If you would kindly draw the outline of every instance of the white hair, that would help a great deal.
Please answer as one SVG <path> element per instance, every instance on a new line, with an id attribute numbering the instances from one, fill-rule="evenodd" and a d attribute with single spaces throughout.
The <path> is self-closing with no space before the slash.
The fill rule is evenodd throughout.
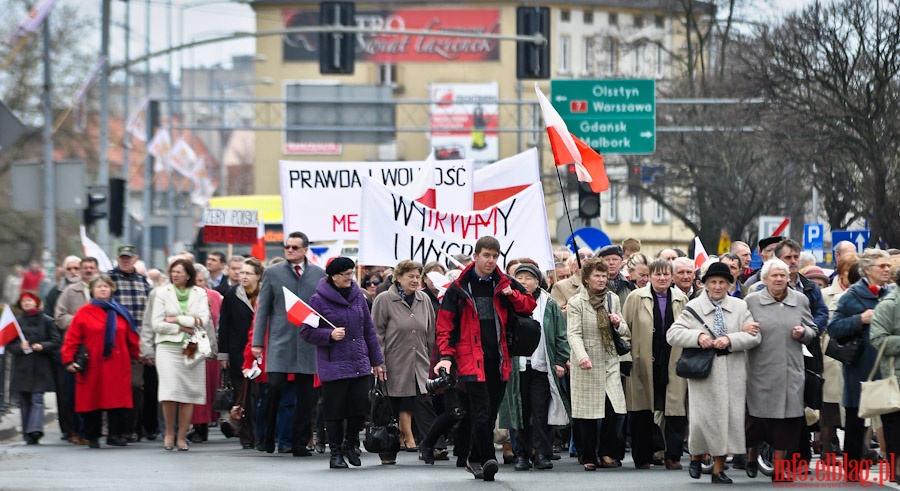
<path id="1" fill-rule="evenodd" d="M 63 261 L 63 267 L 67 266 L 70 263 L 76 263 L 80 264 L 82 260 L 80 257 L 72 255 L 68 255 Z"/>
<path id="2" fill-rule="evenodd" d="M 786 274 L 790 274 L 790 269 L 788 265 L 782 260 L 777 258 L 773 258 L 763 264 L 760 274 L 760 279 L 765 281 L 772 269 L 779 269 L 783 270 Z"/>
<path id="3" fill-rule="evenodd" d="M 801 269 L 806 266 L 811 265 L 816 265 L 816 258 L 811 252 L 807 251 L 802 251 L 799 256 L 799 266 Z"/>
<path id="4" fill-rule="evenodd" d="M 207 282 L 211 281 L 210 273 L 207 268 L 203 265 L 199 263 L 193 263 L 194 268 L 198 277 L 203 276 Z"/>
<path id="5" fill-rule="evenodd" d="M 690 267 L 693 272 L 694 266 L 694 261 L 686 257 L 677 257 L 672 261 L 673 271 L 680 266 L 685 266 Z"/>

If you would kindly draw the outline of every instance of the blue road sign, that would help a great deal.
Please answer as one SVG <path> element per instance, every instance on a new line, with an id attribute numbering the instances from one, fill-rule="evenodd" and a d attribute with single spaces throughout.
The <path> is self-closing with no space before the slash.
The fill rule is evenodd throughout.
<path id="1" fill-rule="evenodd" d="M 604 246 L 612 244 L 612 242 L 608 236 L 602 231 L 598 229 L 590 227 L 585 227 L 575 231 L 574 236 L 577 240 L 578 247 L 588 247 L 595 251 Z M 571 250 L 575 252 L 573 245 L 573 236 L 570 236 L 565 245 Z"/>
<path id="2" fill-rule="evenodd" d="M 811 224 L 804 224 L 803 249 L 813 253 L 817 262 L 823 262 L 824 246 L 824 225 L 820 223 L 813 223 Z"/>
<path id="3" fill-rule="evenodd" d="M 862 253 L 871 236 L 871 231 L 867 230 L 836 230 L 832 232 L 832 247 L 842 241 L 849 241 L 855 245 L 858 253 Z"/>

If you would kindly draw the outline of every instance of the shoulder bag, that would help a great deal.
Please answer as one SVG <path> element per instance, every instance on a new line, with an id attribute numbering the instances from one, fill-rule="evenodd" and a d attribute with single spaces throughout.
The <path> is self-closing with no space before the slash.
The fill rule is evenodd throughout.
<path id="1" fill-rule="evenodd" d="M 228 411 L 235 405 L 234 389 L 226 369 L 222 369 L 220 372 L 220 379 L 213 404 L 213 409 L 217 411 Z"/>
<path id="2" fill-rule="evenodd" d="M 882 341 L 877 358 L 866 381 L 861 382 L 861 388 L 858 413 L 860 418 L 868 418 L 894 412 L 900 410 L 900 389 L 895 374 L 894 368 L 895 357 L 891 356 L 890 365 L 890 373 L 882 379 L 873 381 L 873 377 L 877 371 L 887 343 Z"/>
<path id="3" fill-rule="evenodd" d="M 370 405 L 369 425 L 365 428 L 364 448 L 371 453 L 379 453 L 396 454 L 400 449 L 400 443 L 399 438 L 400 432 L 397 420 L 393 414 L 384 383 L 378 379 L 369 393 Z"/>
<path id="4" fill-rule="evenodd" d="M 629 345 L 625 340 L 621 338 L 620 334 L 617 332 L 617 328 L 610 323 L 609 327 L 610 327 L 612 333 L 612 337 L 617 355 L 622 356 L 630 353 L 631 349 Z M 611 312 L 610 307 L 612 303 L 612 293 L 608 291 L 607 296 L 607 310 Z"/>
<path id="5" fill-rule="evenodd" d="M 676 375 L 686 379 L 706 379 L 709 375 L 711 371 L 713 361 L 717 353 L 715 349 L 691 348 L 684 348 L 681 355 L 675 366 Z M 708 327 L 702 319 L 693 308 L 686 306 L 684 309 L 694 316 L 703 326 L 714 339 L 716 339 L 715 335 Z"/>

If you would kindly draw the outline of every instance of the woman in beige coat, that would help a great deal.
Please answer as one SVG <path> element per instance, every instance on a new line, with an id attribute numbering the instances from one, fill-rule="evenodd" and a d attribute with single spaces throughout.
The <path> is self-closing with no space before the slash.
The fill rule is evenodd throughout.
<path id="1" fill-rule="evenodd" d="M 404 259 L 396 266 L 393 276 L 395 284 L 375 298 L 372 309 L 373 320 L 379 343 L 384 354 L 386 368 L 389 375 L 386 381 L 387 394 L 390 398 L 395 418 L 399 416 L 404 403 L 412 407 L 413 421 L 423 439 L 436 417 L 430 398 L 426 394 L 425 384 L 428 379 L 431 350 L 435 342 L 436 330 L 435 323 L 436 317 L 430 300 L 424 292 L 420 291 L 423 267 L 420 263 Z M 394 463 L 396 455 L 382 454 L 384 464 Z M 413 449 L 416 441 L 409 436 L 407 440 L 407 449 Z M 439 440 L 435 448 L 442 449 L 446 446 Z"/>
<path id="2" fill-rule="evenodd" d="M 688 379 L 690 426 L 688 445 L 691 456 L 690 476 L 697 480 L 701 475 L 701 458 L 707 454 L 714 456 L 712 483 L 729 483 L 733 481 L 724 474 L 726 454 L 743 454 L 746 450 L 744 430 L 747 375 L 747 351 L 760 345 L 759 324 L 754 321 L 744 301 L 727 295 L 734 278 L 727 263 L 717 262 L 710 265 L 703 277 L 704 291 L 696 298 L 690 301 L 666 334 L 669 345 L 685 348 L 717 349 L 708 379 Z"/>
<path id="3" fill-rule="evenodd" d="M 680 461 L 683 450 L 684 430 L 686 423 L 686 381 L 675 374 L 675 366 L 683 348 L 669 346 L 666 342 L 666 333 L 689 300 L 678 288 L 671 286 L 674 272 L 672 263 L 664 259 L 656 259 L 650 265 L 650 285 L 632 292 L 626 300 L 623 310 L 624 317 L 631 331 L 633 366 L 631 375 L 626 378 L 625 394 L 632 437 L 632 455 L 637 469 L 649 469 L 653 454 L 652 441 L 654 420 L 653 411 L 662 411 L 665 418 L 665 445 L 666 468 L 672 470 L 682 469 Z"/>
<path id="4" fill-rule="evenodd" d="M 805 295 L 788 287 L 789 267 L 780 259 L 771 259 L 764 264 L 760 274 L 764 288 L 747 296 L 746 302 L 754 320 L 759 323 L 762 342 L 759 347 L 749 353 L 749 372 L 755 375 L 748 379 L 747 394 L 747 432 L 748 458 L 747 473 L 749 477 L 755 477 L 758 470 L 757 458 L 759 445 L 767 441 L 774 449 L 775 469 L 782 468 L 778 462 L 795 451 L 798 443 L 798 436 L 805 424 L 804 413 L 804 387 L 805 379 L 803 346 L 816 337 L 817 329 L 809 308 L 809 301 Z M 773 479 L 783 480 L 788 477 L 774 474 Z"/>
<path id="5" fill-rule="evenodd" d="M 206 392 L 206 364 L 201 362 L 187 367 L 183 351 L 189 338 L 199 331 L 210 332 L 209 339 L 212 350 L 208 357 L 215 359 L 216 355 L 216 337 L 213 333 L 208 299 L 205 289 L 195 285 L 197 273 L 190 261 L 178 258 L 169 268 L 169 276 L 172 283 L 160 288 L 155 297 L 152 312 L 152 328 L 155 333 L 156 355 L 156 365 L 159 377 L 158 399 L 162 404 L 166 428 L 164 440 L 164 449 L 172 451 L 177 443 L 178 450 L 185 451 L 189 449 L 186 437 L 195 404 L 205 404 L 207 399 Z M 177 442 L 175 433 L 176 413 L 178 421 L 182 422 L 178 428 Z"/>
<path id="6" fill-rule="evenodd" d="M 616 444 L 616 414 L 624 414 L 626 409 L 619 367 L 619 360 L 613 344 L 612 329 L 627 340 L 629 335 L 628 326 L 622 317 L 617 295 L 607 290 L 609 265 L 601 258 L 591 258 L 583 263 L 581 273 L 584 286 L 580 287 L 569 301 L 566 313 L 567 321 L 567 335 L 570 348 L 571 376 L 571 400 L 576 446 L 585 470 L 590 472 L 598 467 L 619 467 L 619 463 L 609 455 Z M 603 419 L 600 438 L 600 444 L 603 463 L 597 461 L 597 419 Z"/>

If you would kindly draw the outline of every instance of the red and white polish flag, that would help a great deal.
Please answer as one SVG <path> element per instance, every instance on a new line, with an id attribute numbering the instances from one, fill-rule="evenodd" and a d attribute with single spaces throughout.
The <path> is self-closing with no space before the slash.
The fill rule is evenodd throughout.
<path id="1" fill-rule="evenodd" d="M 422 167 L 408 187 L 404 192 L 404 196 L 431 208 L 436 208 L 436 187 L 434 181 L 434 174 L 435 164 L 434 151 L 432 150 L 424 162 Z"/>
<path id="2" fill-rule="evenodd" d="M 4 305 L 2 314 L 0 314 L 0 353 L 2 353 L 5 346 L 9 343 L 17 338 L 24 342 L 26 341 L 19 325 L 9 305 Z"/>
<path id="3" fill-rule="evenodd" d="M 535 89 L 540 105 L 550 141 L 555 163 L 557 167 L 574 164 L 578 181 L 583 182 L 588 182 L 593 192 L 598 193 L 608 190 L 609 183 L 603 159 L 600 155 L 581 140 L 570 133 L 562 118 L 536 84 Z"/>
<path id="4" fill-rule="evenodd" d="M 694 263 L 695 271 L 700 269 L 700 268 L 705 262 L 709 260 L 709 256 L 706 251 L 699 237 L 695 237 L 694 242 Z"/>
<path id="5" fill-rule="evenodd" d="M 306 324 L 316 328 L 319 326 L 320 315 L 315 310 L 285 287 L 282 287 L 285 299 L 285 306 L 288 320 L 293 324 L 299 326 Z"/>
<path id="6" fill-rule="evenodd" d="M 446 291 L 450 286 L 452 282 L 448 277 L 436 271 L 431 271 L 425 275 L 431 280 L 434 287 L 438 289 L 438 294 L 437 296 L 438 300 L 442 300 L 444 295 Z"/>

